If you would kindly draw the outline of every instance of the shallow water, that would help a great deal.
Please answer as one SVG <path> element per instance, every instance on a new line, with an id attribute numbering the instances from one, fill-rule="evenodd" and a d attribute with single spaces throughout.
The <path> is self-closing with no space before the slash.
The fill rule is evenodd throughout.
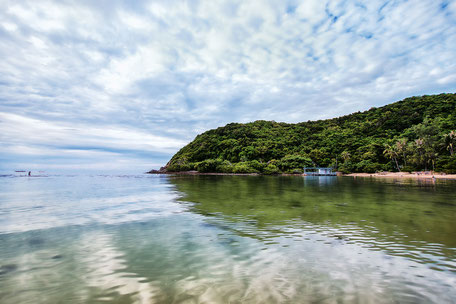
<path id="1" fill-rule="evenodd" d="M 277 303 L 456 303 L 456 181 L 425 181 L 336 177 L 189 176 L 61 176 L 23 177 L 5 175 L 0 178 L 0 303 Z"/>

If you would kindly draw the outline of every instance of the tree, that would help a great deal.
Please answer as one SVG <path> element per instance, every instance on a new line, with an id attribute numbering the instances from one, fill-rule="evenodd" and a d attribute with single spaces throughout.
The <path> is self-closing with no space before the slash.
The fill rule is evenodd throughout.
<path id="1" fill-rule="evenodd" d="M 386 155 L 393 160 L 394 160 L 395 164 L 398 171 L 401 171 L 398 163 L 397 158 L 398 154 L 395 148 L 395 147 L 392 146 L 388 144 L 385 145 L 385 149 L 383 152 L 384 155 Z"/>
<path id="2" fill-rule="evenodd" d="M 451 151 L 450 152 L 450 155 L 453 156 L 454 154 L 454 148 L 456 144 L 456 131 L 452 131 L 444 136 L 447 144 L 447 150 Z"/>
<path id="3" fill-rule="evenodd" d="M 415 140 L 415 148 L 418 153 L 418 165 L 421 166 L 422 166 L 424 157 L 424 139 L 420 138 Z M 425 165 L 425 171 L 426 169 L 426 163 Z M 424 162 L 425 164 L 425 161 Z"/>
<path id="4" fill-rule="evenodd" d="M 432 170 L 435 171 L 435 162 L 438 156 L 438 153 L 435 152 L 434 149 L 430 148 L 428 149 L 426 149 L 425 154 L 426 161 L 427 163 L 432 165 Z"/>
<path id="5" fill-rule="evenodd" d="M 405 138 L 401 138 L 403 139 L 399 139 L 396 143 L 395 146 L 398 154 L 402 154 L 401 155 L 403 159 L 404 166 L 407 166 L 406 156 L 407 146 L 407 139 Z"/>
<path id="6" fill-rule="evenodd" d="M 349 160 L 350 160 L 351 156 L 350 152 L 346 151 L 344 151 L 341 153 L 341 157 L 344 161 L 345 162 Z"/>

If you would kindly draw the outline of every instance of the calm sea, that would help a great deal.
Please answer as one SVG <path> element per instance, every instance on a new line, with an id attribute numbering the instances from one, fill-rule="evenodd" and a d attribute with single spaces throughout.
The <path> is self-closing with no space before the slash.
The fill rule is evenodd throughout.
<path id="1" fill-rule="evenodd" d="M 29 177 L 15 175 L 0 176 L 0 303 L 324 303 L 456 303 L 456 181 L 427 181 L 334 177 L 192 176 L 124 175 L 48 175 Z"/>

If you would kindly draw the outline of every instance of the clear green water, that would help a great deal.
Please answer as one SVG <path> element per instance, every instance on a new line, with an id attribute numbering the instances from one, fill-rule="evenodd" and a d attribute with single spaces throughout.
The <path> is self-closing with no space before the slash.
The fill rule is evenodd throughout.
<path id="1" fill-rule="evenodd" d="M 362 179 L 325 177 L 193 176 L 140 176 L 66 176 L 28 177 L 0 176 L 0 303 L 452 303 L 456 301 L 456 181 L 429 182 Z"/>

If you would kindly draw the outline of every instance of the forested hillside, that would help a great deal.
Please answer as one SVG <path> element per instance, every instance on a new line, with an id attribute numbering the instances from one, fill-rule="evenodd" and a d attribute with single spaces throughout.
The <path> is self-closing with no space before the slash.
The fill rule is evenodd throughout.
<path id="1" fill-rule="evenodd" d="M 355 172 L 435 170 L 456 174 L 456 94 L 441 94 L 429 96 L 412 97 L 385 106 L 332 119 L 306 122 L 293 124 L 270 121 L 257 121 L 245 124 L 234 123 L 202 133 L 172 157 L 166 167 L 166 171 L 180 171 L 197 170 L 201 172 L 250 173 L 255 172 L 269 174 L 284 172 L 293 173 L 302 172 L 303 166 L 330 166 L 342 172 Z"/>

